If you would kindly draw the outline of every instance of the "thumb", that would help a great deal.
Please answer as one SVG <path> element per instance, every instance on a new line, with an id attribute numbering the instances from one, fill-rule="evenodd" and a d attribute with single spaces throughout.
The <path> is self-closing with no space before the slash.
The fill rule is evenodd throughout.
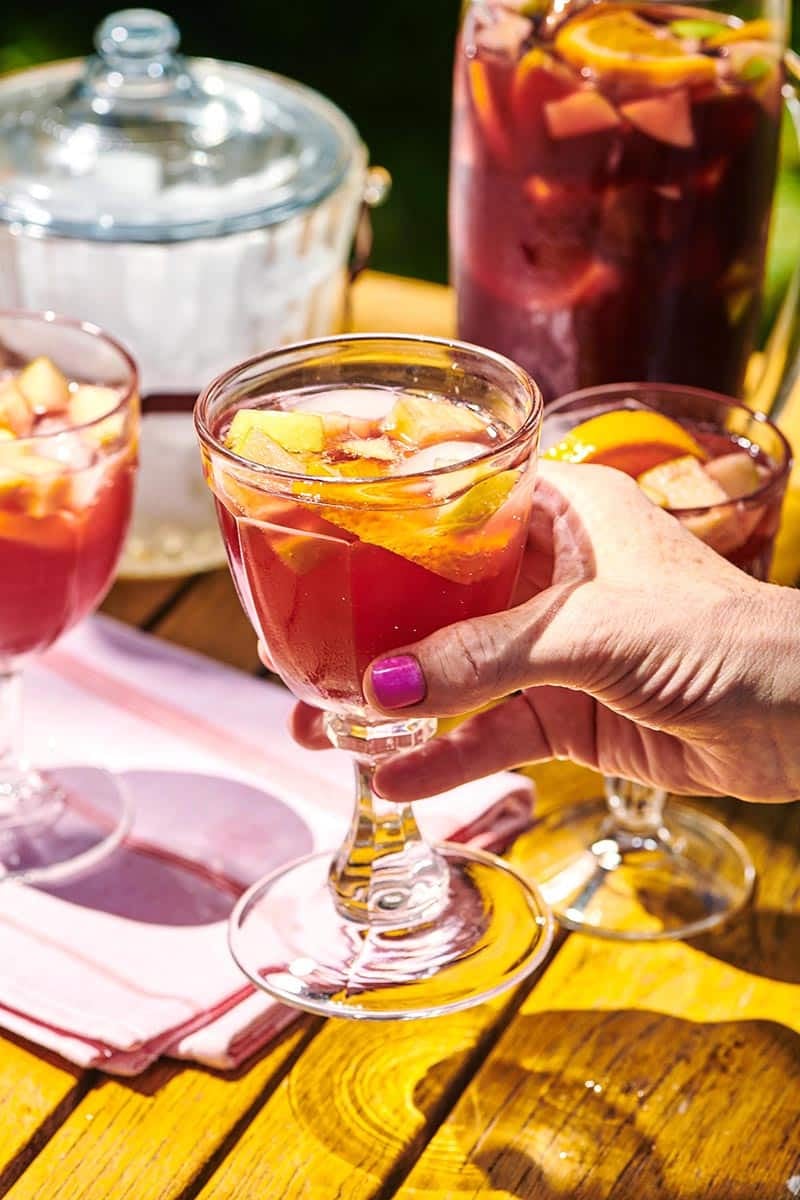
<path id="1" fill-rule="evenodd" d="M 374 660 L 364 673 L 363 690 L 370 705 L 379 711 L 438 716 L 458 715 L 525 688 L 546 683 L 589 690 L 603 657 L 595 609 L 603 609 L 584 594 L 592 585 L 575 583 L 547 589 L 517 608 L 451 625 L 412 645 L 396 650 L 389 656 Z"/>

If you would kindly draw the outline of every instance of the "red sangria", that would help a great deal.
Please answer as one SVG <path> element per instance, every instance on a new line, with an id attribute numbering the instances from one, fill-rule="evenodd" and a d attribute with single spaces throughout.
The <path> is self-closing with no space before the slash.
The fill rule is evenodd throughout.
<path id="1" fill-rule="evenodd" d="M 450 197 L 452 279 L 457 290 L 459 336 L 500 350 L 535 372 L 547 401 L 576 388 L 634 378 L 677 382 L 739 395 L 756 335 L 781 115 L 782 31 L 765 19 L 750 20 L 687 6 L 599 2 L 561 6 L 561 16 L 534 3 L 484 0 L 467 5 L 456 54 Z"/>
<path id="2" fill-rule="evenodd" d="M 388 804 L 373 790 L 373 771 L 385 755 L 423 743 L 435 733 L 435 720 L 403 714 L 392 720 L 371 708 L 361 687 L 365 670 L 375 657 L 398 652 L 401 669 L 414 669 L 401 647 L 462 618 L 505 610 L 511 604 L 527 532 L 542 405 L 536 386 L 521 369 L 487 350 L 435 339 L 367 336 L 324 340 L 279 350 L 235 369 L 212 384 L 197 403 L 196 420 L 208 482 L 215 496 L 234 580 L 241 600 L 281 676 L 298 697 L 323 709 L 330 741 L 354 755 L 357 791 L 351 830 L 336 854 L 318 853 L 277 871 L 246 892 L 231 917 L 233 955 L 253 982 L 284 1002 L 328 1015 L 378 1019 L 430 1016 L 476 1004 L 530 973 L 547 948 L 550 923 L 535 891 L 498 859 L 472 849 L 429 845 L 421 835 L 410 807 Z"/>
<path id="3" fill-rule="evenodd" d="M 0 559 L 3 579 L 0 602 L 0 873 L 38 880 L 58 877 L 85 866 L 121 837 L 127 804 L 110 776 L 101 785 L 102 799 L 95 804 L 96 822 L 82 816 L 78 824 L 67 793 L 46 776 L 28 768 L 22 761 L 18 739 L 21 667 L 29 657 L 47 649 L 64 632 L 97 606 L 111 582 L 131 515 L 138 430 L 137 373 L 128 353 L 94 327 L 44 314 L 0 313 Z M 98 798 L 83 796 L 87 813 Z"/>
<path id="4" fill-rule="evenodd" d="M 315 478 L 301 486 L 297 499 L 260 494 L 232 472 L 221 476 L 215 491 L 235 581 L 279 671 L 296 696 L 327 708 L 362 710 L 361 677 L 373 658 L 458 620 L 507 608 L 519 570 L 531 493 L 523 478 L 527 457 L 500 472 L 488 471 L 484 460 L 511 432 L 488 414 L 444 398 L 383 387 L 321 390 L 312 388 L 281 396 L 280 408 L 241 408 L 218 434 L 229 449 L 247 461 Z"/>
<path id="5" fill-rule="evenodd" d="M 44 355 L 21 368 L 0 374 L 0 548 L 5 584 L 0 595 L 0 662 L 43 650 L 97 604 L 109 586 L 128 525 L 132 502 L 135 450 L 129 407 L 123 389 L 71 381 Z"/>
<path id="6" fill-rule="evenodd" d="M 700 390 L 640 385 L 615 385 L 572 394 L 552 405 L 546 457 L 611 466 L 630 474 L 653 502 L 671 512 L 687 529 L 748 574 L 763 580 L 767 579 L 791 460 L 789 446 L 775 425 L 744 406 L 720 396 Z"/>

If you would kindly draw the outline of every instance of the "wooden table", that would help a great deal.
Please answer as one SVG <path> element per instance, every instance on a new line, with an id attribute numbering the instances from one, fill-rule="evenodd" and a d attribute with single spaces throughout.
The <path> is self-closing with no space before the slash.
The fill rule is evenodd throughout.
<path id="1" fill-rule="evenodd" d="M 132 1081 L 81 1072 L 11 1036 L 0 1039 L 0 1195 L 15 1200 L 423 1200 L 517 1197 L 533 1200 L 792 1200 L 800 1186 L 800 806 L 757 806 L 728 802 L 715 805 L 751 849 L 761 877 L 755 906 L 727 932 L 689 943 L 620 946 L 577 935 L 562 938 L 536 979 L 488 1006 L 435 1021 L 372 1027 L 303 1017 L 267 1052 L 236 1074 L 162 1063 Z M 188 580 L 116 585 L 104 610 L 154 633 L 249 671 L 258 671 L 255 643 L 224 570 Z M 355 321 L 362 328 L 417 328 L 447 333 L 452 322 L 447 290 L 368 275 L 356 290 Z M 540 809 L 585 787 L 587 774 L 560 762 L 537 770 Z M 783 570 L 797 569 L 800 558 L 794 536 L 784 540 Z M 512 857 L 524 867 L 527 839 L 521 839 Z"/>

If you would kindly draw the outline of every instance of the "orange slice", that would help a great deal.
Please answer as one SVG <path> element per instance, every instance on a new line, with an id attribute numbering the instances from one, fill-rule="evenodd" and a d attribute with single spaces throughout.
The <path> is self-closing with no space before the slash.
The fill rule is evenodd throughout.
<path id="1" fill-rule="evenodd" d="M 466 584 L 491 577 L 500 571 L 505 562 L 505 553 L 510 541 L 510 524 L 513 514 L 506 515 L 506 505 L 520 476 L 520 469 L 512 469 L 481 480 L 461 496 L 442 506 L 392 512 L 373 509 L 322 507 L 320 513 L 329 523 L 356 535 L 360 541 L 383 548 L 453 582 Z"/>
<path id="2" fill-rule="evenodd" d="M 774 22 L 764 18 L 760 18 L 734 26 L 727 26 L 706 41 L 706 47 L 715 48 L 740 42 L 755 41 L 779 42 L 778 31 Z"/>
<path id="3" fill-rule="evenodd" d="M 679 424 L 660 413 L 640 410 L 615 410 L 600 415 L 580 424 L 568 432 L 561 441 L 544 452 L 545 458 L 577 463 L 596 463 L 615 467 L 636 478 L 645 472 L 671 459 L 688 455 L 703 462 L 708 456 L 688 431 Z"/>
<path id="4" fill-rule="evenodd" d="M 682 42 L 663 27 L 657 28 L 631 11 L 623 10 L 607 12 L 566 23 L 556 37 L 556 48 L 564 59 L 579 69 L 589 68 L 599 74 L 611 73 L 632 76 L 658 86 L 674 86 L 681 83 L 711 80 L 716 76 L 713 58 L 686 50 Z"/>

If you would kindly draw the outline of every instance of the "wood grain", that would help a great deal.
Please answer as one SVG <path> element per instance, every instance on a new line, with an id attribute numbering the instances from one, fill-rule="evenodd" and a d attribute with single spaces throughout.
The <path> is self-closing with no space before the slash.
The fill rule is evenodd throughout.
<path id="1" fill-rule="evenodd" d="M 83 1098 L 7 1196 L 9 1200 L 179 1200 L 191 1186 L 200 1183 L 204 1173 L 254 1107 L 261 1103 L 280 1075 L 314 1033 L 318 1026 L 306 1020 L 293 1027 L 251 1068 L 235 1074 L 222 1074 L 165 1063 L 158 1064 L 134 1080 L 104 1079 Z"/>
<path id="2" fill-rule="evenodd" d="M 800 1174 L 800 805 L 758 806 L 731 801 L 710 805 L 747 843 L 762 877 L 756 904 L 726 929 L 690 943 L 620 945 L 573 934 L 565 943 L 398 1193 L 403 1200 L 448 1196 L 521 1197 L 532 1200 L 668 1197 L 672 1200 L 765 1200 L 792 1195 L 786 1185 Z M 514 857 L 521 866 L 535 830 L 517 845 Z"/>
<path id="3" fill-rule="evenodd" d="M 186 586 L 186 580 L 172 580 L 134 581 L 118 580 L 103 603 L 101 611 L 108 615 L 137 626 L 145 626 L 161 610 L 168 605 L 171 598 L 175 596 L 182 587 Z"/>
<path id="4" fill-rule="evenodd" d="M 89 1077 L 78 1068 L 11 1035 L 0 1036 L 0 1195 L 27 1166 L 49 1134 L 78 1102 Z"/>
<path id="5" fill-rule="evenodd" d="M 432 1200 L 444 1197 L 518 1197 L 532 1200 L 771 1200 L 791 1195 L 786 1184 L 799 1174 L 797 1062 L 800 1039 L 778 1023 L 765 1021 L 699 1022 L 621 1007 L 605 1011 L 570 1008 L 570 998 L 548 993 L 548 1006 L 538 1010 L 538 999 L 522 1010 L 397 1193 L 398 1200 Z M 562 951 L 568 961 L 577 936 Z M 571 973 L 569 968 L 558 971 L 561 983 Z M 585 988 L 589 981 L 585 974 L 575 981 Z"/>
<path id="6" fill-rule="evenodd" d="M 388 1024 L 329 1022 L 281 1083 L 200 1193 L 199 1200 L 250 1200 L 254 1197 L 285 1200 L 351 1200 L 392 1194 L 391 1179 L 396 1172 L 405 1173 L 435 1124 L 449 1107 L 460 1088 L 515 1005 L 513 995 L 483 1007 L 431 1021 Z"/>

